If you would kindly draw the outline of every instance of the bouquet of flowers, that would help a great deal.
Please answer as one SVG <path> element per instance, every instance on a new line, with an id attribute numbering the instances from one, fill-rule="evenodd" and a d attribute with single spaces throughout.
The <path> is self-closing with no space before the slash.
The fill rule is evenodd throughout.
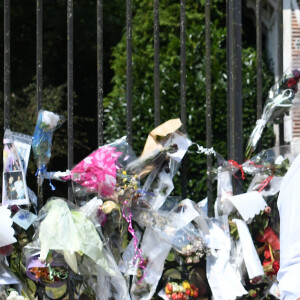
<path id="1" fill-rule="evenodd" d="M 53 132 L 64 123 L 64 117 L 55 113 L 49 111 L 43 110 L 39 110 L 37 122 L 34 133 L 32 139 L 32 145 L 34 157 L 36 161 L 38 169 L 37 172 L 39 183 L 40 186 L 43 182 L 43 176 L 39 175 L 47 173 L 46 168 L 51 156 L 51 149 L 53 136 Z M 55 188 L 50 184 L 53 190 Z"/>
<path id="2" fill-rule="evenodd" d="M 110 274 L 114 274 L 114 271 L 109 267 L 106 259 L 102 251 L 103 244 L 96 230 L 94 225 L 89 219 L 85 213 L 79 210 L 70 209 L 67 202 L 60 198 L 51 198 L 43 208 L 40 213 L 39 218 L 35 224 L 38 228 L 38 243 L 40 246 L 40 253 L 39 258 L 41 262 L 46 262 L 50 252 L 55 251 L 63 254 L 63 256 L 68 266 L 76 273 L 78 273 L 78 265 L 76 253 L 82 256 L 87 256 L 97 265 Z M 93 244 L 89 242 L 93 240 Z"/>
<path id="3" fill-rule="evenodd" d="M 168 282 L 165 287 L 165 294 L 164 296 L 162 292 L 162 298 L 167 299 L 175 299 L 186 300 L 196 298 L 198 298 L 198 293 L 199 289 L 193 284 L 192 284 L 185 280 L 186 281 L 180 282 L 182 283 L 172 282 Z"/>
<path id="4" fill-rule="evenodd" d="M 267 123 L 273 121 L 285 113 L 287 113 L 292 105 L 292 100 L 293 100 L 298 89 L 297 87 L 300 77 L 300 72 L 294 69 L 293 74 L 283 76 L 279 83 L 275 84 L 269 91 L 269 95 L 264 107 L 261 119 L 257 120 L 256 125 L 251 134 L 247 145 L 246 152 L 246 158 L 250 158 L 252 153 L 256 148 L 258 142 L 265 127 Z"/>
<path id="5" fill-rule="evenodd" d="M 71 180 L 75 183 L 84 188 L 87 193 L 97 194 L 101 197 L 107 198 L 112 197 L 117 187 L 118 176 L 125 181 L 123 172 L 127 164 L 135 158 L 135 156 L 131 148 L 126 141 L 126 137 L 123 137 L 109 144 L 100 147 L 85 158 L 80 162 L 70 171 L 68 170 L 64 172 L 49 172 L 49 178 L 64 181 Z"/>

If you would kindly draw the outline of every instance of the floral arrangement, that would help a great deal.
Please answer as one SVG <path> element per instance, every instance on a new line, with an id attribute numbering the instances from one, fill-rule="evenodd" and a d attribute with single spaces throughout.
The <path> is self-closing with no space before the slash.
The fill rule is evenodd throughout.
<path id="1" fill-rule="evenodd" d="M 179 300 L 179 299 L 186 300 L 196 298 L 198 297 L 198 292 L 199 290 L 195 285 L 191 284 L 187 281 L 184 281 L 180 283 L 172 282 L 166 284 L 165 289 L 166 296 L 168 299 Z"/>
<path id="2" fill-rule="evenodd" d="M 46 295 L 54 299 L 63 298 L 71 286 L 76 299 L 127 300 L 147 300 L 155 298 L 188 300 L 221 295 L 225 299 L 234 299 L 238 297 L 255 298 L 272 293 L 270 287 L 275 281 L 279 266 L 280 243 L 277 234 L 276 209 L 274 205 L 280 181 L 291 165 L 294 158 L 285 151 L 280 155 L 273 149 L 263 151 L 242 164 L 225 160 L 212 149 L 206 149 L 196 144 L 199 150 L 190 154 L 214 155 L 218 165 L 214 170 L 218 183 L 214 217 L 208 216 L 205 210 L 205 200 L 197 202 L 172 195 L 173 181 L 182 160 L 192 143 L 187 136 L 179 131 L 181 124 L 180 120 L 170 120 L 151 131 L 141 155 L 136 157 L 125 137 L 100 147 L 83 159 L 70 170 L 47 172 L 46 167 L 51 157 L 51 146 L 54 131 L 63 123 L 61 115 L 41 110 L 39 114 L 33 137 L 32 147 L 38 168 L 39 186 L 45 178 L 73 182 L 74 199 L 50 198 L 40 211 L 35 214 L 34 207 L 21 208 L 27 213 L 19 214 L 20 207 L 13 206 L 0 210 L 0 224 L 5 219 L 11 230 L 0 234 L 0 276 L 5 271 L 13 278 L 24 296 L 20 296 L 2 287 L 7 299 L 33 299 Z M 300 78 L 300 72 L 294 70 L 293 75 L 285 76 L 271 91 L 265 107 L 263 116 L 250 139 L 246 155 L 252 155 L 264 126 L 288 110 L 297 91 L 297 84 Z M 232 177 L 245 179 L 247 175 L 254 176 L 247 192 L 237 197 L 233 194 Z M 84 201 L 76 202 L 77 197 L 82 197 Z M 245 264 L 247 274 L 241 272 Z"/>
<path id="3" fill-rule="evenodd" d="M 245 155 L 248 160 L 251 156 L 251 155 L 256 148 L 258 142 L 262 134 L 263 130 L 267 123 L 276 119 L 288 112 L 292 104 L 295 94 L 298 90 L 297 86 L 300 79 L 300 72 L 295 69 L 291 75 L 284 75 L 281 80 L 270 89 L 268 98 L 266 101 L 263 111 L 261 119 L 257 120 L 256 125 L 251 134 L 248 142 Z"/>
<path id="4" fill-rule="evenodd" d="M 182 255 L 186 257 L 186 263 L 190 264 L 193 263 L 195 264 L 200 262 L 200 259 L 206 255 L 207 251 L 205 246 L 202 240 L 200 239 L 196 239 L 189 242 L 191 243 L 183 247 L 181 251 Z"/>

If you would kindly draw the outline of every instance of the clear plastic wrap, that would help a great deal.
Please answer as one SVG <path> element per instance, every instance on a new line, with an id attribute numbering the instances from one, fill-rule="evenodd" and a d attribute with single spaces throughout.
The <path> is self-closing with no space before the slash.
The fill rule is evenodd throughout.
<path id="1" fill-rule="evenodd" d="M 245 155 L 248 160 L 251 156 L 251 155 L 256 148 L 258 142 L 267 123 L 272 121 L 288 112 L 292 105 L 292 101 L 294 98 L 297 91 L 297 86 L 299 79 L 299 72 L 294 71 L 292 75 L 287 76 L 286 74 L 283 78 L 270 89 L 268 97 L 264 107 L 261 119 L 257 120 L 256 125 L 251 134 L 247 146 Z"/>
<path id="2" fill-rule="evenodd" d="M 173 178 L 178 170 L 182 159 L 192 143 L 185 134 L 178 131 L 181 125 L 179 118 L 174 120 L 170 120 L 156 128 L 150 133 L 141 156 L 130 164 L 128 165 L 127 169 L 131 171 L 135 170 L 135 173 L 139 175 L 141 179 L 146 177 L 141 192 L 144 193 L 153 193 L 152 203 L 151 204 L 152 208 L 156 210 L 161 207 L 174 188 L 173 182 Z"/>
<path id="3" fill-rule="evenodd" d="M 114 271 L 109 268 L 106 260 L 102 252 L 103 244 L 93 224 L 86 215 L 85 213 L 74 209 L 74 204 L 72 209 L 69 208 L 67 202 L 59 198 L 51 198 L 43 208 L 39 215 L 39 219 L 40 223 L 36 224 L 39 233 L 36 236 L 40 245 L 40 259 L 42 262 L 46 261 L 48 254 L 50 250 L 58 252 L 63 254 L 65 260 L 71 269 L 76 273 L 78 272 L 78 266 L 77 255 L 85 255 L 91 259 L 94 263 L 98 265 L 110 274 L 114 274 Z"/>
<path id="4" fill-rule="evenodd" d="M 104 246 L 103 252 L 104 256 L 105 256 L 109 266 L 114 271 L 113 275 L 103 271 L 100 267 L 97 267 L 98 274 L 97 277 L 98 284 L 97 291 L 97 300 L 110 300 L 112 296 L 112 298 L 116 300 L 131 300 L 129 295 L 128 286 L 126 281 L 119 270 L 117 265 L 112 255 L 108 249 Z"/>
<path id="5" fill-rule="evenodd" d="M 170 211 L 154 210 L 137 207 L 133 212 L 133 218 L 142 226 L 149 227 L 154 231 L 165 241 L 172 245 L 172 247 L 182 254 L 188 253 L 191 251 L 186 251 L 186 247 L 193 249 L 197 246 L 199 249 L 199 257 L 201 251 L 205 249 L 204 245 L 207 237 L 206 236 L 209 232 L 209 228 L 206 222 L 205 215 L 191 200 L 187 199 L 182 201 Z M 195 241 L 196 245 L 192 245 L 191 241 Z"/>
<path id="6" fill-rule="evenodd" d="M 228 171 L 224 171 L 222 172 L 218 172 L 217 176 L 218 180 L 217 185 L 217 199 L 215 205 L 215 214 L 216 216 L 223 215 L 229 215 L 233 209 L 234 207 L 230 201 L 229 198 L 233 196 L 232 177 L 232 173 Z"/>
<path id="7" fill-rule="evenodd" d="M 100 147 L 89 155 L 75 166 L 71 171 L 61 172 L 53 172 L 49 173 L 50 179 L 56 179 L 65 181 L 70 180 L 81 186 L 89 193 L 97 194 L 103 197 L 113 197 L 115 192 L 118 179 L 119 176 L 121 181 L 126 178 L 123 173 L 127 164 L 135 158 L 135 155 L 126 140 L 126 136 L 114 141 L 114 142 Z"/>
<path id="8" fill-rule="evenodd" d="M 131 290 L 131 300 L 150 300 L 154 294 L 158 283 L 163 271 L 164 263 L 171 248 L 171 245 L 167 242 L 161 239 L 161 238 L 156 232 L 149 228 L 148 227 L 145 231 L 141 245 L 143 256 L 146 262 L 145 269 L 137 269 L 137 275 L 133 277 L 133 282 Z"/>
<path id="9" fill-rule="evenodd" d="M 136 266 L 134 263 L 136 254 L 135 247 L 135 243 L 138 243 L 139 245 L 141 237 L 141 233 L 137 230 L 136 232 L 137 242 L 134 240 L 136 239 L 132 239 L 127 247 L 123 253 L 122 258 L 119 263 L 118 266 L 119 270 L 125 275 L 123 276 L 135 275 L 136 271 Z"/>
<path id="10" fill-rule="evenodd" d="M 32 146 L 34 157 L 36 161 L 38 169 L 37 172 L 39 185 L 41 185 L 43 181 L 43 175 L 47 174 L 46 168 L 51 156 L 51 151 L 53 135 L 54 131 L 62 125 L 64 121 L 64 117 L 55 113 L 49 111 L 43 110 L 39 111 L 35 130 L 32 139 Z M 51 185 L 52 189 L 55 188 Z"/>
<path id="11" fill-rule="evenodd" d="M 260 192 L 263 197 L 266 197 L 275 195 L 279 193 L 281 184 L 283 179 L 283 177 L 271 176 L 260 174 L 256 174 L 250 184 L 248 188 L 247 193 L 251 192 L 252 191 L 256 191 Z"/>
<path id="12" fill-rule="evenodd" d="M 218 218 L 211 219 L 210 236 L 210 247 L 217 249 L 206 256 L 206 271 L 207 277 L 214 299 L 219 300 L 227 299 L 229 300 L 233 300 L 240 296 L 247 294 L 247 292 L 244 288 L 240 280 L 241 276 L 236 265 L 232 266 L 230 262 L 230 257 L 231 243 L 227 216 L 222 216 Z"/>
<path id="13" fill-rule="evenodd" d="M 258 174 L 265 174 L 275 176 L 279 176 L 283 177 L 292 163 L 296 157 L 300 152 L 300 144 L 296 144 L 291 145 L 279 146 L 268 149 L 262 151 L 250 159 L 243 163 L 243 169 L 245 173 L 253 175 Z"/>
<path id="14" fill-rule="evenodd" d="M 174 119 L 168 121 L 164 123 L 152 130 L 149 134 L 142 153 L 140 157 L 128 165 L 127 170 L 131 171 L 140 170 L 138 175 L 142 178 L 149 174 L 155 169 L 160 169 L 161 165 L 165 160 L 167 155 L 170 154 L 175 153 L 183 155 L 187 149 L 182 149 L 184 152 L 178 151 L 178 141 L 183 148 L 188 147 L 186 144 L 186 139 L 181 139 L 181 132 L 177 135 L 170 139 L 170 136 L 176 132 L 180 128 L 182 124 L 179 119 Z M 172 140 L 174 143 L 170 144 Z"/>
<path id="15" fill-rule="evenodd" d="M 6 130 L 4 135 L 3 162 L 3 168 L 2 203 L 10 205 L 30 205 L 28 194 L 25 175 L 20 157 L 17 149 L 14 142 L 11 130 Z"/>
<path id="16" fill-rule="evenodd" d="M 24 173 L 26 176 L 29 159 L 32 141 L 32 136 L 12 131 L 11 134 L 14 144 L 18 151 L 21 161 Z"/>

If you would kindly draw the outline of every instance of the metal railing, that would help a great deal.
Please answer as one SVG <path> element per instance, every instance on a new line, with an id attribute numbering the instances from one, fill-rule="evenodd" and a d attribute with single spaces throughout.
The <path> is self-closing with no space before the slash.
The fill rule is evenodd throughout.
<path id="1" fill-rule="evenodd" d="M 241 0 L 228 0 L 226 4 L 227 8 L 227 63 L 228 85 L 228 114 L 227 129 L 228 157 L 241 163 L 243 159 L 242 141 L 242 50 L 241 31 L 242 27 L 241 20 Z M 67 0 L 67 82 L 68 90 L 67 94 L 68 102 L 68 168 L 72 168 L 74 162 L 73 127 L 73 78 L 74 74 L 73 65 L 73 46 L 74 42 L 73 31 L 73 0 Z M 97 60 L 95 64 L 97 71 L 97 96 L 98 124 L 97 133 L 99 146 L 103 145 L 104 140 L 103 131 L 103 121 L 104 117 L 103 104 L 103 0 L 96 0 L 97 18 L 94 23 L 97 28 Z M 128 142 L 132 145 L 132 102 L 133 84 L 132 61 L 132 0 L 126 0 L 126 26 L 127 48 L 126 96 L 127 106 L 126 114 L 127 124 L 127 134 Z M 4 0 L 4 129 L 10 127 L 11 72 L 10 63 L 10 0 Z M 211 90 L 211 57 L 210 14 L 211 0 L 205 0 L 205 6 L 206 78 L 206 147 L 212 147 Z M 43 0 L 36 0 L 36 102 L 37 112 L 42 107 L 43 73 Z M 180 96 L 181 110 L 180 114 L 184 132 L 189 131 L 186 127 L 186 52 L 185 48 L 186 40 L 185 0 L 180 0 Z M 160 125 L 160 104 L 159 39 L 159 0 L 154 0 L 154 99 L 154 126 Z M 261 117 L 262 109 L 262 0 L 256 0 L 256 39 L 257 61 L 257 118 Z M 282 1 L 278 0 L 278 73 L 282 74 L 282 53 L 283 49 L 282 42 Z M 186 164 L 183 160 L 182 177 L 182 194 L 186 197 Z M 212 191 L 211 180 L 207 182 L 207 191 L 209 202 L 209 211 L 211 211 Z M 211 157 L 207 156 L 207 170 L 211 169 Z M 42 204 L 43 194 L 41 190 L 39 197 L 39 208 Z M 281 144 L 283 144 L 283 125 L 280 130 Z M 70 184 L 67 192 L 71 198 L 72 192 Z"/>
<path id="2" fill-rule="evenodd" d="M 242 0 L 227 0 L 226 6 L 227 20 L 227 46 L 228 102 L 228 118 L 227 122 L 228 134 L 227 140 L 228 146 L 228 157 L 242 164 L 243 159 L 242 140 L 242 46 L 242 27 L 241 20 Z M 74 49 L 73 18 L 73 0 L 67 0 L 67 72 L 66 76 L 68 89 L 67 96 L 68 102 L 67 106 L 68 114 L 68 169 L 72 168 L 74 162 L 73 129 L 73 80 L 74 72 L 73 65 L 77 63 L 73 61 Z M 97 0 L 94 4 L 98 14 L 94 24 L 97 28 L 97 61 L 95 61 L 95 69 L 97 69 L 97 102 L 95 98 L 95 106 L 98 112 L 97 133 L 99 146 L 103 145 L 104 141 L 103 130 L 103 121 L 104 117 L 103 100 L 103 0 Z M 209 149 L 213 145 L 212 136 L 212 112 L 211 73 L 211 41 L 210 22 L 211 0 L 205 0 L 205 17 L 206 81 L 206 145 Z M 132 0 L 126 0 L 127 71 L 126 75 L 126 94 L 127 108 L 126 113 L 128 142 L 132 145 L 132 110 L 134 103 L 132 103 L 133 83 L 132 60 Z M 11 77 L 10 58 L 10 40 L 11 36 L 10 27 L 10 0 L 4 0 L 4 129 L 10 127 Z M 186 5 L 185 0 L 180 0 L 180 5 L 180 96 L 181 110 L 180 114 L 184 132 L 188 132 L 186 120 L 186 109 L 187 105 L 186 92 Z M 43 0 L 36 0 L 36 104 L 37 112 L 43 105 L 42 93 L 43 87 Z M 160 63 L 159 20 L 159 0 L 154 0 L 154 18 L 153 22 L 154 48 L 154 126 L 160 125 L 160 74 L 159 67 Z M 256 39 L 257 61 L 257 118 L 261 117 L 262 109 L 262 0 L 256 0 Z M 278 0 L 278 52 L 279 74 L 282 74 L 282 53 L 283 49 L 282 42 L 282 0 Z M 208 207 L 210 213 L 212 213 L 212 183 L 208 175 L 207 185 Z M 182 167 L 182 195 L 186 196 L 186 164 L 184 159 Z M 38 196 L 38 207 L 43 206 L 43 194 L 42 189 Z M 207 171 L 212 168 L 212 158 L 207 156 Z M 68 188 L 68 197 L 72 196 L 71 184 Z M 281 141 L 283 141 L 283 129 L 281 125 Z"/>

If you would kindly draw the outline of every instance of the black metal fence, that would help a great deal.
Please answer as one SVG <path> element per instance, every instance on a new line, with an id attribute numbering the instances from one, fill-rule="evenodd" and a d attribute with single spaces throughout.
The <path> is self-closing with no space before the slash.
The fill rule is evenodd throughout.
<path id="1" fill-rule="evenodd" d="M 228 102 L 227 140 L 228 146 L 228 157 L 240 163 L 243 159 L 242 140 L 242 54 L 242 25 L 241 20 L 242 0 L 227 0 L 226 6 L 227 12 L 227 46 Z M 67 72 L 66 76 L 68 89 L 67 95 L 68 125 L 68 169 L 72 168 L 74 162 L 73 143 L 73 53 L 74 36 L 73 31 L 73 0 L 67 0 Z M 97 133 L 99 146 L 103 144 L 103 121 L 104 117 L 103 100 L 103 0 L 97 0 L 95 4 L 97 15 L 95 22 L 97 29 L 97 61 L 94 66 L 97 70 L 97 102 L 98 124 Z M 4 130 L 10 126 L 11 76 L 10 59 L 10 40 L 11 36 L 10 27 L 10 0 L 4 0 Z M 211 91 L 211 47 L 210 16 L 211 0 L 205 0 L 205 17 L 206 81 L 206 139 L 208 148 L 212 147 L 212 125 L 211 110 L 212 106 Z M 126 0 L 126 25 L 127 47 L 127 66 L 126 91 L 127 109 L 126 113 L 128 142 L 132 144 L 132 100 L 133 84 L 132 61 L 132 0 Z M 43 73 L 43 0 L 36 0 L 36 102 L 37 112 L 42 107 Z M 186 39 L 185 0 L 180 0 L 180 49 L 180 96 L 181 110 L 180 114 L 184 132 L 189 130 L 186 126 L 186 51 L 185 47 Z M 154 122 L 156 126 L 160 124 L 160 87 L 159 54 L 160 50 L 159 41 L 159 0 L 154 0 L 154 18 L 153 23 L 154 33 Z M 262 25 L 261 21 L 262 9 L 262 0 L 256 0 L 256 24 L 257 58 L 257 118 L 260 118 L 262 111 Z M 279 68 L 278 73 L 282 74 L 282 0 L 278 0 L 278 42 L 278 62 Z M 209 211 L 212 212 L 212 187 L 211 180 L 207 180 Z M 185 161 L 183 161 L 182 182 L 182 194 L 186 195 L 186 182 Z M 207 170 L 211 170 L 212 162 L 211 157 L 207 156 Z M 43 202 L 42 190 L 39 195 L 39 207 Z M 283 143 L 283 129 L 281 125 L 281 143 Z M 72 190 L 70 185 L 67 193 L 71 196 Z"/>
<path id="2" fill-rule="evenodd" d="M 243 160 L 242 133 L 242 111 L 243 107 L 242 100 L 242 24 L 241 20 L 242 0 L 227 0 L 226 6 L 227 12 L 227 44 L 228 110 L 227 129 L 228 157 L 241 164 Z M 68 89 L 67 95 L 68 125 L 68 168 L 72 169 L 74 161 L 73 132 L 73 88 L 74 76 L 73 65 L 74 47 L 73 20 L 73 0 L 67 0 L 67 72 L 66 76 Z M 97 28 L 97 61 L 95 61 L 95 69 L 97 69 L 97 102 L 96 100 L 98 122 L 97 126 L 98 146 L 104 145 L 103 127 L 104 114 L 103 105 L 103 25 L 103 0 L 97 0 L 94 5 L 98 15 L 95 24 Z M 212 118 L 211 67 L 211 42 L 210 21 L 211 0 L 205 0 L 205 38 L 206 60 L 206 147 L 212 147 L 212 128 L 213 122 Z M 10 27 L 10 0 L 4 0 L 4 129 L 10 127 L 11 78 L 10 57 L 11 52 L 10 43 L 11 34 Z M 127 134 L 128 142 L 132 144 L 132 104 L 133 83 L 132 60 L 132 0 L 126 0 L 126 20 L 127 54 L 126 96 L 127 106 L 126 116 L 127 122 Z M 38 113 L 43 103 L 42 95 L 43 85 L 43 0 L 36 0 L 36 107 Z M 180 0 L 180 52 L 180 96 L 181 110 L 180 114 L 184 132 L 188 131 L 186 119 L 186 109 L 187 105 L 186 92 L 186 33 L 185 0 Z M 160 62 L 159 19 L 159 0 L 154 0 L 154 8 L 153 32 L 154 38 L 154 120 L 155 126 L 160 125 L 160 75 L 159 66 Z M 262 23 L 261 19 L 262 11 L 262 0 L 256 0 L 256 35 L 257 57 L 257 118 L 261 118 L 262 110 Z M 278 53 L 279 74 L 282 74 L 282 0 L 278 0 L 278 29 L 279 34 Z M 209 177 L 207 183 L 208 209 L 212 214 L 212 184 Z M 186 196 L 186 164 L 183 160 L 182 179 L 182 194 Z M 41 189 L 38 196 L 38 208 L 43 205 L 43 193 Z M 212 158 L 207 156 L 207 171 L 212 168 Z M 68 193 L 70 199 L 72 195 L 72 189 L 69 184 Z M 281 127 L 281 144 L 283 139 L 283 127 Z"/>

